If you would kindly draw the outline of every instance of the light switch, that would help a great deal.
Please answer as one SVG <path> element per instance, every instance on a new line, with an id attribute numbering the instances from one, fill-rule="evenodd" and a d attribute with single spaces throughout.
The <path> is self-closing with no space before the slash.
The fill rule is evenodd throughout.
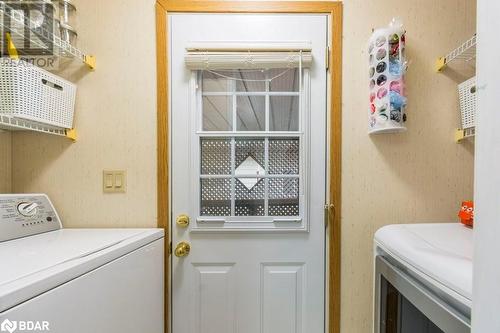
<path id="1" fill-rule="evenodd" d="M 122 188 L 123 181 L 122 178 L 123 176 L 120 174 L 115 174 L 115 188 Z"/>
<path id="2" fill-rule="evenodd" d="M 116 171 L 114 175 L 114 187 L 116 192 L 125 192 L 126 190 L 126 172 L 124 171 Z"/>
<path id="3" fill-rule="evenodd" d="M 103 192 L 108 193 L 122 193 L 126 192 L 126 171 L 120 170 L 104 170 L 103 173 Z"/>
<path id="4" fill-rule="evenodd" d="M 113 187 L 113 174 L 112 172 L 104 171 L 103 176 L 103 181 L 104 189 L 112 189 Z"/>

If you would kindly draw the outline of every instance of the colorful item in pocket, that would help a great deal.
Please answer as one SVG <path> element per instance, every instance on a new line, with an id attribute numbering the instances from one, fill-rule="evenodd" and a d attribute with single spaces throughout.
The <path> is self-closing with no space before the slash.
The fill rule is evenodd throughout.
<path id="1" fill-rule="evenodd" d="M 390 84 L 390 91 L 393 91 L 398 93 L 401 94 L 401 88 L 402 86 L 401 81 L 392 81 Z"/>
<path id="2" fill-rule="evenodd" d="M 377 101 L 376 106 L 378 113 L 384 113 L 386 112 L 388 107 L 387 103 L 383 103 L 383 101 L 381 104 L 381 101 Z"/>
<path id="3" fill-rule="evenodd" d="M 390 97 L 390 102 L 392 107 L 399 110 L 403 107 L 406 106 L 407 101 L 406 97 L 400 95 L 398 92 L 394 91 L 390 91 L 389 93 Z"/>
<path id="4" fill-rule="evenodd" d="M 377 73 L 381 73 L 385 72 L 385 71 L 387 67 L 387 63 L 383 61 L 377 64 L 376 69 Z"/>
<path id="5" fill-rule="evenodd" d="M 390 47 L 390 56 L 397 59 L 399 58 L 399 43 L 397 44 L 391 44 Z"/>
<path id="6" fill-rule="evenodd" d="M 397 77 L 402 75 L 403 73 L 403 69 L 401 65 L 401 62 L 398 60 L 391 59 L 391 60 L 389 63 L 389 71 L 392 75 Z"/>
<path id="7" fill-rule="evenodd" d="M 392 34 L 390 37 L 390 43 L 393 44 L 399 43 L 399 38 L 398 34 Z"/>
<path id="8" fill-rule="evenodd" d="M 397 109 L 391 109 L 390 114 L 390 119 L 396 122 L 400 123 L 401 121 L 401 110 Z"/>
<path id="9" fill-rule="evenodd" d="M 380 99 L 384 98 L 387 94 L 387 89 L 383 88 L 380 88 L 377 93 L 377 97 Z"/>

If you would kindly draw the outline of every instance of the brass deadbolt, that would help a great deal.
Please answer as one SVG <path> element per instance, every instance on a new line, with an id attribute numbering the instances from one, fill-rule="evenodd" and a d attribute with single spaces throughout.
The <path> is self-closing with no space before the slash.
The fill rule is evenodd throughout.
<path id="1" fill-rule="evenodd" d="M 176 220 L 176 224 L 181 227 L 187 227 L 189 225 L 190 221 L 190 220 L 189 216 L 185 214 L 180 214 L 182 215 L 177 216 Z"/>

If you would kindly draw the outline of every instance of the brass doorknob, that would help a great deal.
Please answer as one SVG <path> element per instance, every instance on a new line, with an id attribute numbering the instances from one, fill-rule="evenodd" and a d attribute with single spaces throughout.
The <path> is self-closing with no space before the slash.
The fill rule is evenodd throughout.
<path id="1" fill-rule="evenodd" d="M 185 242 L 182 242 L 178 243 L 174 251 L 175 256 L 180 257 L 186 257 L 190 252 L 190 247 L 189 243 Z"/>
<path id="2" fill-rule="evenodd" d="M 188 215 L 182 214 L 178 216 L 177 216 L 176 220 L 176 224 L 181 227 L 187 227 L 189 225 L 190 219 Z"/>

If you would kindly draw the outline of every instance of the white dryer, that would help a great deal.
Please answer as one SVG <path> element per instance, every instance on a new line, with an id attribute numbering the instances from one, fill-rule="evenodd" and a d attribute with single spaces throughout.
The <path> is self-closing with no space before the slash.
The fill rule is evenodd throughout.
<path id="1" fill-rule="evenodd" d="M 160 229 L 66 229 L 62 227 L 59 217 L 48 197 L 42 194 L 0 195 L 0 331 L 13 333 L 27 331 L 59 333 L 130 333 L 134 332 L 163 333 L 164 323 L 164 231 Z"/>
<path id="2" fill-rule="evenodd" d="M 389 225 L 378 230 L 375 235 L 375 307 L 374 333 L 469 333 L 471 320 L 473 230 L 459 223 L 437 223 L 435 224 L 411 224 Z"/>

